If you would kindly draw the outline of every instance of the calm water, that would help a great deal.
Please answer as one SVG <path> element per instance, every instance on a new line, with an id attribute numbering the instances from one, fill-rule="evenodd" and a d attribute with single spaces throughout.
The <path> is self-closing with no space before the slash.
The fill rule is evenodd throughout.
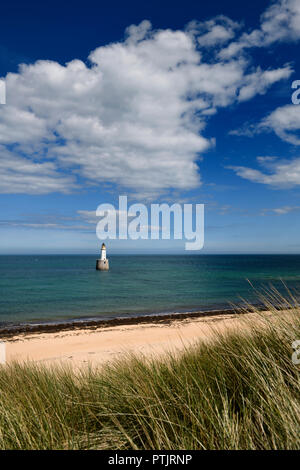
<path id="1" fill-rule="evenodd" d="M 246 279 L 251 280 L 256 286 L 272 284 L 281 287 L 281 279 L 285 281 L 290 288 L 300 288 L 300 255 L 221 255 L 215 256 L 199 255 L 192 256 L 110 256 L 110 272 L 99 272 L 95 270 L 95 256 L 0 256 L 0 324 L 34 321 L 53 321 L 80 318 L 107 317 L 176 311 L 228 307 L 230 302 L 238 303 L 242 297 L 255 302 L 255 294 Z"/>

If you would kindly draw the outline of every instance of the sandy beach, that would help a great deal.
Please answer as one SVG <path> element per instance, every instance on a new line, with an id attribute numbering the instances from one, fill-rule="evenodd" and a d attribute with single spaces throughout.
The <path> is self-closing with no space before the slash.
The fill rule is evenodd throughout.
<path id="1" fill-rule="evenodd" d="M 16 361 L 23 362 L 28 360 L 46 364 L 66 364 L 76 367 L 84 365 L 99 365 L 131 353 L 139 355 L 156 356 L 172 352 L 173 354 L 198 341 L 210 341 L 215 331 L 224 332 L 236 329 L 246 329 L 245 317 L 249 318 L 255 314 L 242 315 L 234 313 L 225 313 L 221 315 L 213 315 L 196 318 L 175 319 L 167 321 L 160 318 L 150 323 L 144 323 L 114 326 L 110 327 L 87 327 L 53 332 L 19 333 L 8 338 L 2 338 L 6 343 L 6 356 L 7 362 Z"/>

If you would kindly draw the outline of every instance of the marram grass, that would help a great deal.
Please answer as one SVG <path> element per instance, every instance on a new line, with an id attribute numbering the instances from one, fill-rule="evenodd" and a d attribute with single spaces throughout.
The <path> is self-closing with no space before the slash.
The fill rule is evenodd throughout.
<path id="1" fill-rule="evenodd" d="M 267 308 L 272 311 L 272 317 L 257 313 L 260 321 L 250 321 L 246 315 L 241 319 L 245 324 L 245 333 L 233 332 L 222 335 L 216 333 L 213 341 L 186 348 L 184 352 L 175 357 L 165 357 L 159 360 L 148 360 L 144 358 L 130 357 L 97 370 L 91 369 L 76 373 L 69 369 L 45 368 L 32 364 L 2 366 L 0 370 L 0 449 L 210 449 L 298 449 L 300 440 L 300 403 L 299 380 L 300 367 L 292 363 L 292 342 L 300 338 L 300 307 L 293 298 L 289 298 L 289 310 L 280 311 L 279 299 L 285 308 L 288 303 L 273 291 L 266 302 Z"/>

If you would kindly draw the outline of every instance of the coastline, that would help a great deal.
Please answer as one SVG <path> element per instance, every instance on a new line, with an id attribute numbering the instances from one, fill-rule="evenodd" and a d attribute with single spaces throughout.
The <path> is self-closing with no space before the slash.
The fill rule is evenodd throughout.
<path id="1" fill-rule="evenodd" d="M 11 324 L 0 326 L 0 340 L 3 338 L 9 338 L 21 334 L 55 333 L 62 331 L 88 329 L 109 328 L 115 326 L 120 326 L 159 323 L 168 324 L 174 321 L 196 318 L 200 318 L 230 314 L 243 314 L 248 313 L 243 306 L 237 306 L 233 308 L 228 308 L 204 310 L 164 313 L 154 313 L 124 316 L 120 317 L 104 318 L 88 318 L 54 321 L 49 322 L 45 321 L 28 323 Z M 262 305 L 255 305 L 255 310 L 263 310 L 266 308 Z"/>
<path id="2" fill-rule="evenodd" d="M 6 359 L 8 364 L 16 361 L 22 363 L 28 361 L 49 366 L 57 365 L 71 367 L 75 369 L 88 366 L 98 367 L 115 360 L 121 360 L 133 354 L 138 357 L 144 357 L 151 358 L 171 353 L 173 355 L 198 342 L 214 340 L 216 332 L 223 334 L 229 331 L 246 331 L 249 325 L 245 317 L 259 322 L 260 316 L 258 312 L 239 312 L 233 310 L 225 312 L 199 312 L 192 315 L 184 314 L 176 315 L 168 315 L 166 319 L 161 317 L 142 318 L 138 318 L 138 322 L 131 319 L 116 324 L 116 321 L 104 324 L 88 324 L 64 329 L 54 330 L 15 332 L 4 338 L 6 346 Z"/>

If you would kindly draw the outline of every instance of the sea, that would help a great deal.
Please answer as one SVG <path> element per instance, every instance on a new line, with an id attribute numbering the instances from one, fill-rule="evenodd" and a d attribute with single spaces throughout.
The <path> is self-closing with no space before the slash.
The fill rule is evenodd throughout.
<path id="1" fill-rule="evenodd" d="M 294 292 L 300 292 L 300 255 L 130 255 L 109 256 L 110 269 L 107 273 L 95 270 L 96 257 L 83 255 L 39 255 L 27 256 L 0 256 L 0 326 L 47 323 L 95 319 L 104 320 L 122 317 L 134 317 L 143 315 L 229 309 L 233 305 L 238 306 L 245 302 L 254 303 L 258 301 L 257 290 L 269 289 L 273 286 L 284 294 L 287 288 Z"/>

